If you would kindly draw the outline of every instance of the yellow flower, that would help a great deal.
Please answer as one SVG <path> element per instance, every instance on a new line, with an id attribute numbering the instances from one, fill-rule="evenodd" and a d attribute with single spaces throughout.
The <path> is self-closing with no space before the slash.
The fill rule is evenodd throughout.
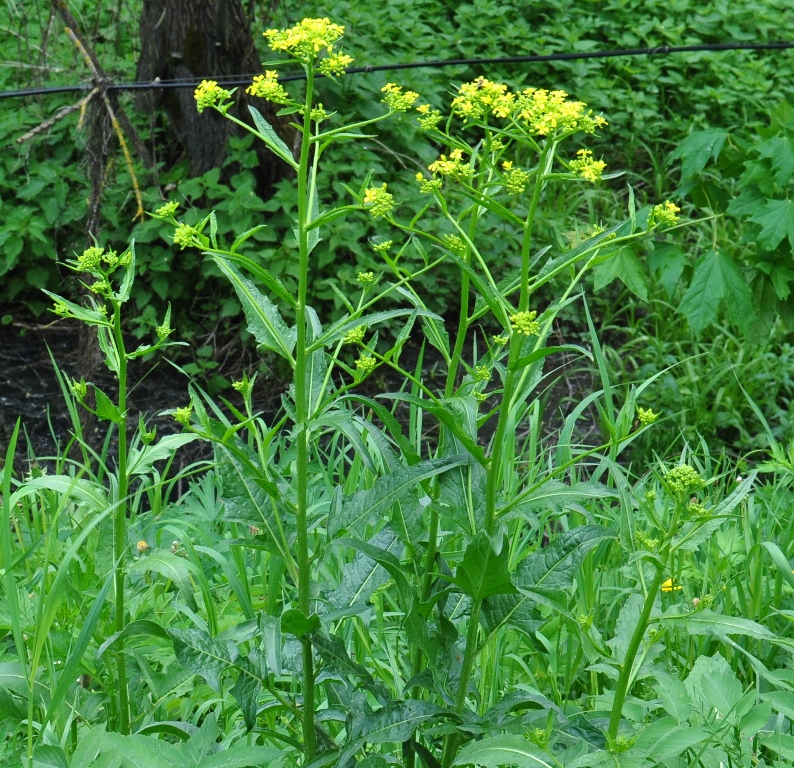
<path id="1" fill-rule="evenodd" d="M 568 100 L 568 94 L 561 90 L 549 91 L 545 89 L 527 88 L 517 97 L 515 109 L 517 118 L 525 122 L 528 128 L 538 135 L 546 136 L 555 133 L 563 133 L 581 130 L 587 133 L 594 133 L 596 129 L 607 124 L 603 117 L 594 115 L 591 110 L 586 110 L 586 103 Z"/>
<path id="2" fill-rule="evenodd" d="M 221 105 L 232 96 L 232 91 L 221 88 L 216 81 L 210 80 L 203 80 L 194 92 L 194 97 L 197 104 L 197 108 L 198 112 L 202 113 L 206 107 L 215 107 Z"/>
<path id="3" fill-rule="evenodd" d="M 452 111 L 465 120 L 482 120 L 492 114 L 497 117 L 505 118 L 511 115 L 516 97 L 516 95 L 508 90 L 506 85 L 493 82 L 481 77 L 469 83 L 462 84 L 459 88 L 458 95 L 452 100 Z"/>
<path id="4" fill-rule="evenodd" d="M 683 588 L 679 585 L 674 584 L 672 578 L 669 578 L 663 582 L 660 589 L 664 592 L 670 592 L 677 591 Z"/>
<path id="5" fill-rule="evenodd" d="M 607 164 L 600 160 L 594 160 L 591 151 L 586 149 L 580 149 L 577 153 L 578 157 L 570 162 L 571 169 L 581 177 L 590 182 L 595 182 L 600 179 Z"/>
<path id="6" fill-rule="evenodd" d="M 321 51 L 331 53 L 333 49 L 333 44 L 343 36 L 345 27 L 331 23 L 328 18 L 306 18 L 294 26 L 283 30 L 271 29 L 263 33 L 269 40 L 270 47 L 277 51 L 284 51 L 303 61 L 313 61 Z"/>
<path id="7" fill-rule="evenodd" d="M 378 188 L 368 188 L 365 192 L 363 199 L 363 203 L 369 210 L 371 215 L 375 218 L 383 217 L 391 212 L 394 206 L 394 201 L 393 197 L 387 190 L 387 185 L 383 184 Z"/>
<path id="8" fill-rule="evenodd" d="M 142 554 L 146 553 L 149 549 L 149 544 L 144 540 L 142 540 L 137 543 L 137 549 L 138 553 L 142 555 Z"/>
<path id="9" fill-rule="evenodd" d="M 439 110 L 431 108 L 430 104 L 423 104 L 416 108 L 420 115 L 422 116 L 418 118 L 419 125 L 422 130 L 432 130 L 436 128 L 438 124 L 442 119 L 442 116 Z"/>
<path id="10" fill-rule="evenodd" d="M 646 426 L 655 422 L 658 418 L 659 414 L 655 413 L 650 408 L 646 409 L 637 406 L 637 416 L 641 426 Z"/>
<path id="11" fill-rule="evenodd" d="M 170 201 L 161 207 L 155 212 L 155 216 L 164 218 L 168 218 L 172 217 L 175 213 L 180 204 L 174 201 Z"/>
<path id="12" fill-rule="evenodd" d="M 279 104 L 287 104 L 292 101 L 288 93 L 278 82 L 278 73 L 274 70 L 267 70 L 265 74 L 254 77 L 252 84 L 246 90 L 247 93 L 256 97 L 260 97 Z"/>
<path id="13" fill-rule="evenodd" d="M 664 204 L 656 205 L 653 207 L 649 221 L 649 227 L 659 224 L 667 226 L 674 226 L 680 218 L 676 215 L 681 211 L 678 206 L 668 200 Z"/>
<path id="14" fill-rule="evenodd" d="M 392 83 L 387 83 L 381 90 L 385 95 L 382 100 L 393 112 L 404 112 L 408 110 L 420 96 L 414 91 L 403 91 L 402 87 Z"/>
<path id="15" fill-rule="evenodd" d="M 328 56 L 321 61 L 317 68 L 319 72 L 328 76 L 339 76 L 344 74 L 346 70 L 353 62 L 353 58 L 350 56 L 341 52 L 336 52 Z"/>
<path id="16" fill-rule="evenodd" d="M 463 160 L 463 151 L 460 149 L 455 149 L 450 152 L 449 158 L 443 154 L 435 162 L 428 166 L 428 169 L 431 173 L 449 177 L 454 179 L 463 180 L 470 178 L 473 174 L 473 170 L 469 164 Z"/>

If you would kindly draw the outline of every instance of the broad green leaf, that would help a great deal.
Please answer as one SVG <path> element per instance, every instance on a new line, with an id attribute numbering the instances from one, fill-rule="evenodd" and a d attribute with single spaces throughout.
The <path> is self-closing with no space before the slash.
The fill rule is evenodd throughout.
<path id="1" fill-rule="evenodd" d="M 761 625 L 751 620 L 738 617 L 726 616 L 707 609 L 692 614 L 674 615 L 665 615 L 660 617 L 661 623 L 670 629 L 683 629 L 691 635 L 714 635 L 721 636 L 742 635 L 756 639 L 773 641 L 777 640 L 777 636 Z"/>
<path id="2" fill-rule="evenodd" d="M 622 606 L 615 627 L 613 637 L 608 640 L 607 645 L 612 649 L 614 661 L 622 665 L 626 659 L 627 650 L 640 618 L 644 602 L 643 596 L 637 592 L 632 592 Z"/>
<path id="3" fill-rule="evenodd" d="M 721 252 L 714 250 L 709 252 L 698 261 L 691 283 L 682 300 L 678 309 L 685 315 L 693 330 L 698 334 L 716 320 L 720 306 L 726 304 L 730 318 L 743 327 L 752 322 L 755 317 L 750 289 L 741 271 L 730 256 Z"/>
<path id="4" fill-rule="evenodd" d="M 769 703 L 774 710 L 782 714 L 792 722 L 794 723 L 794 693 L 787 691 L 773 691 L 761 695 L 762 700 Z"/>
<path id="5" fill-rule="evenodd" d="M 198 629 L 180 629 L 174 628 L 167 631 L 173 642 L 174 648 L 177 659 L 182 666 L 205 679 L 208 684 L 216 691 L 220 691 L 220 680 L 224 672 L 235 664 L 238 654 L 236 648 L 227 645 L 214 638 L 210 637 L 208 633 Z"/>
<path id="6" fill-rule="evenodd" d="M 789 183 L 794 173 L 794 143 L 789 135 L 776 135 L 760 143 L 755 148 L 760 158 L 769 158 L 775 173 L 775 181 L 779 186 L 784 187 Z"/>
<path id="7" fill-rule="evenodd" d="M 653 672 L 657 682 L 655 690 L 666 712 L 677 720 L 679 724 L 685 723 L 689 718 L 692 712 L 691 703 L 686 688 L 681 680 L 660 669 Z"/>
<path id="8" fill-rule="evenodd" d="M 152 552 L 129 564 L 127 569 L 130 574 L 153 572 L 160 574 L 176 585 L 182 595 L 191 606 L 195 608 L 194 588 L 191 580 L 191 572 L 195 571 L 195 566 L 188 560 L 168 551 Z"/>
<path id="9" fill-rule="evenodd" d="M 295 170 L 299 170 L 299 166 L 288 147 L 256 108 L 249 106 L 249 110 L 252 116 L 259 135 L 271 151 L 283 160 Z"/>
<path id="10" fill-rule="evenodd" d="M 516 766 L 520 768 L 554 768 L 556 762 L 528 740 L 518 735 L 506 734 L 502 735 L 487 737 L 478 741 L 471 742 L 458 754 L 452 765 L 456 766 L 473 765 L 494 768 L 498 766 Z"/>
<path id="11" fill-rule="evenodd" d="M 564 589 L 570 586 L 586 554 L 594 547 L 603 542 L 617 538 L 617 534 L 605 527 L 594 525 L 585 525 L 564 532 L 548 545 L 533 552 L 520 563 L 517 569 L 515 579 L 518 587 L 542 587 L 546 589 Z"/>
<path id="12" fill-rule="evenodd" d="M 241 741 L 236 741 L 232 746 L 207 757 L 196 764 L 196 768 L 258 768 L 263 765 L 269 768 L 278 768 L 283 764 L 287 757 L 281 750 L 271 746 L 258 746 L 245 744 Z"/>
<path id="13" fill-rule="evenodd" d="M 596 290 L 600 291 L 616 279 L 620 280 L 628 289 L 642 300 L 647 302 L 648 294 L 648 282 L 645 269 L 632 248 L 627 245 L 616 252 L 611 258 L 593 268 L 594 286 Z"/>
<path id="14" fill-rule="evenodd" d="M 730 133 L 720 129 L 709 129 L 692 133 L 680 143 L 676 150 L 671 154 L 671 159 L 682 159 L 682 178 L 685 179 L 699 175 L 710 160 L 717 160 Z"/>
<path id="15" fill-rule="evenodd" d="M 307 617 L 303 612 L 298 609 L 291 608 L 286 610 L 281 617 L 281 630 L 299 638 L 320 628 L 320 619 L 318 615 L 314 613 Z"/>
<path id="16" fill-rule="evenodd" d="M 392 701 L 372 715 L 353 713 L 350 734 L 350 739 L 371 744 L 389 742 L 400 743 L 410 739 L 417 727 L 441 714 L 444 710 L 431 702 L 411 699 L 406 701 Z"/>
<path id="17" fill-rule="evenodd" d="M 24 498 L 33 495 L 42 489 L 51 490 L 86 505 L 94 511 L 105 509 L 110 505 L 105 489 L 99 484 L 89 480 L 76 478 L 65 475 L 45 475 L 28 481 L 10 496 L 10 507 L 12 508 Z"/>
<path id="18" fill-rule="evenodd" d="M 758 740 L 761 746 L 779 756 L 784 760 L 790 761 L 790 763 L 794 763 L 794 736 L 782 733 L 776 733 L 769 735 L 763 736 Z"/>
<path id="19" fill-rule="evenodd" d="M 64 750 L 59 746 L 48 745 L 39 745 L 34 749 L 33 756 L 33 768 L 68 768 L 68 764 Z"/>
<path id="20" fill-rule="evenodd" d="M 479 601 L 494 595 L 507 594 L 514 594 L 516 589 L 512 582 L 509 571 L 509 547 L 505 546 L 506 534 L 503 530 L 491 538 L 485 531 L 481 531 L 468 543 L 462 562 L 457 566 L 454 577 L 446 577 L 474 600 Z"/>
<path id="21" fill-rule="evenodd" d="M 757 237 L 759 245 L 770 251 L 775 249 L 784 238 L 788 238 L 790 246 L 794 251 L 794 200 L 787 199 L 783 200 L 768 200 L 749 220 L 761 225 L 762 229 Z"/>
<path id="22" fill-rule="evenodd" d="M 290 364 L 294 365 L 293 351 L 297 338 L 297 331 L 295 327 L 290 328 L 284 321 L 275 305 L 251 281 L 246 278 L 233 266 L 224 257 L 213 255 L 212 259 L 231 283 L 242 305 L 248 323 L 247 328 L 259 345 L 276 352 L 286 359 Z"/>
<path id="23" fill-rule="evenodd" d="M 494 633 L 501 625 L 506 624 L 517 629 L 532 638 L 545 621 L 535 607 L 535 602 L 529 597 L 518 594 L 500 594 L 486 598 L 483 603 L 481 615 L 481 621 L 489 635 Z"/>
<path id="24" fill-rule="evenodd" d="M 684 682 L 686 688 L 693 703 L 700 703 L 706 712 L 715 709 L 724 717 L 731 715 L 735 716 L 734 709 L 742 697 L 742 686 L 726 661 L 720 654 L 716 654 L 712 657 L 701 656 L 696 660 L 690 673 Z"/>
<path id="25" fill-rule="evenodd" d="M 179 433 L 165 436 L 155 444 L 132 449 L 128 457 L 128 476 L 145 474 L 150 470 L 154 462 L 171 458 L 178 448 L 197 439 L 199 435 L 187 433 Z"/>
<path id="26" fill-rule="evenodd" d="M 353 531 L 359 526 L 387 514 L 393 504 L 409 497 L 421 489 L 420 483 L 465 462 L 465 455 L 434 460 L 427 460 L 409 467 L 405 467 L 376 479 L 373 487 L 344 498 L 338 513 L 329 515 L 328 526 L 331 537 L 337 536 L 343 531 Z"/>
<path id="27" fill-rule="evenodd" d="M 671 718 L 663 718 L 645 727 L 638 736 L 632 751 L 649 755 L 658 763 L 663 764 L 681 755 L 690 748 L 708 739 L 710 735 L 705 729 L 691 727 L 687 724 L 678 724 Z"/>
<path id="28" fill-rule="evenodd" d="M 650 269 L 664 289 L 668 298 L 672 298 L 678 287 L 684 271 L 689 265 L 689 260 L 683 249 L 679 245 L 672 243 L 654 242 L 652 251 L 648 257 L 648 264 Z"/>

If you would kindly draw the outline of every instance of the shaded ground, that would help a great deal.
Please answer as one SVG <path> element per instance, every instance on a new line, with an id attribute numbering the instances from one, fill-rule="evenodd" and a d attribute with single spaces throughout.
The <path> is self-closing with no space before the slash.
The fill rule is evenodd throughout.
<path id="1" fill-rule="evenodd" d="M 93 381 L 107 393 L 114 393 L 114 378 L 100 361 L 93 376 L 86 372 L 92 362 L 80 359 L 77 321 L 57 321 L 51 324 L 17 323 L 0 327 L 0 457 L 4 456 L 17 419 L 21 417 L 22 431 L 14 464 L 20 475 L 29 471 L 32 462 L 45 463 L 64 448 L 73 433 L 73 428 L 50 354 L 66 377 Z M 138 414 L 143 414 L 149 428 L 156 425 L 158 436 L 180 431 L 179 425 L 162 411 L 185 405 L 188 399 L 188 377 L 167 362 L 160 353 L 153 361 L 133 361 L 130 367 L 130 392 L 128 400 L 132 426 L 137 424 Z M 593 385 L 592 373 L 556 356 L 547 367 L 547 376 L 538 389 L 544 401 L 544 434 L 553 435 L 564 419 Z M 235 381 L 243 372 L 256 370 L 260 362 L 257 353 L 234 339 L 216 347 L 219 366 L 213 373 Z M 283 372 L 275 370 L 261 372 L 254 393 L 255 410 L 263 413 L 268 421 L 278 412 L 285 387 Z M 381 368 L 359 390 L 370 396 L 400 389 L 401 379 Z M 443 387 L 442 361 L 434 359 L 432 350 L 424 355 L 423 372 L 424 380 Z M 211 446 L 199 442 L 181 449 L 178 462 L 183 465 L 199 459 L 211 458 Z M 586 415 L 582 419 L 574 439 L 584 443 L 598 441 L 595 419 Z M 86 433 L 98 450 L 105 435 L 107 422 L 99 424 L 86 420 Z M 418 356 L 416 351 L 406 347 L 400 362 L 407 370 L 414 370 Z M 437 426 L 432 418 L 425 421 L 429 444 L 435 441 Z M 221 394 L 236 404 L 241 398 L 230 388 Z M 482 437 L 489 437 L 485 428 Z"/>

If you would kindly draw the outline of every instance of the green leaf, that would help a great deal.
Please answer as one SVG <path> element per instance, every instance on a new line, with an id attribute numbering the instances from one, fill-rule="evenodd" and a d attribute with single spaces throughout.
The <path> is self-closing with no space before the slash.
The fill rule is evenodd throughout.
<path id="1" fill-rule="evenodd" d="M 704 729 L 691 727 L 687 724 L 677 724 L 670 718 L 662 718 L 644 729 L 637 738 L 633 751 L 651 756 L 657 764 L 664 764 L 683 754 L 687 750 L 709 738 L 710 734 Z"/>
<path id="2" fill-rule="evenodd" d="M 722 636 L 741 635 L 760 640 L 774 641 L 778 639 L 776 635 L 761 625 L 753 621 L 739 617 L 726 616 L 707 609 L 695 613 L 677 616 L 671 615 L 666 615 L 659 617 L 662 625 L 674 630 L 683 629 L 691 635 L 713 635 Z"/>
<path id="3" fill-rule="evenodd" d="M 301 610 L 292 608 L 285 611 L 281 617 L 281 630 L 300 638 L 319 629 L 321 625 L 319 616 L 315 613 L 307 617 Z"/>
<path id="4" fill-rule="evenodd" d="M 679 679 L 658 668 L 653 674 L 657 681 L 656 692 L 666 712 L 677 720 L 679 724 L 685 723 L 689 718 L 692 712 L 691 703 L 684 683 Z"/>
<path id="5" fill-rule="evenodd" d="M 693 330 L 698 334 L 716 320 L 721 305 L 726 304 L 730 318 L 743 327 L 752 322 L 755 317 L 750 289 L 741 271 L 730 256 L 717 251 L 710 251 L 698 261 L 690 286 L 683 297 L 679 309 L 686 317 Z"/>
<path id="6" fill-rule="evenodd" d="M 649 268 L 665 291 L 668 298 L 672 298 L 678 287 L 684 271 L 689 265 L 689 260 L 685 252 L 679 245 L 672 243 L 655 242 L 651 253 L 648 258 L 648 264 Z"/>
<path id="7" fill-rule="evenodd" d="M 772 691 L 774 692 L 765 693 L 761 695 L 762 700 L 769 703 L 773 710 L 782 714 L 791 721 L 794 722 L 794 693 L 787 691 Z"/>
<path id="8" fill-rule="evenodd" d="M 509 547 L 505 546 L 506 532 L 502 531 L 491 537 L 484 531 L 480 531 L 468 544 L 462 562 L 457 566 L 454 577 L 446 577 L 472 599 L 479 601 L 494 595 L 507 594 L 514 594 L 516 589 L 512 582 L 509 571 Z"/>
<path id="9" fill-rule="evenodd" d="M 122 424 L 124 418 L 115 404 L 95 385 L 93 385 L 94 392 L 96 399 L 96 410 L 97 416 L 101 419 L 108 420 L 118 425 Z"/>
<path id="10" fill-rule="evenodd" d="M 215 691 L 220 692 L 220 679 L 224 672 L 235 663 L 238 654 L 235 647 L 226 645 L 202 630 L 196 629 L 169 629 L 168 633 L 172 640 L 177 660 L 184 667 L 193 673 L 202 676 Z"/>
<path id="11" fill-rule="evenodd" d="M 271 151 L 283 160 L 295 170 L 299 170 L 299 165 L 295 160 L 292 153 L 284 142 L 256 108 L 249 106 L 249 110 L 253 118 L 259 135 Z"/>
<path id="12" fill-rule="evenodd" d="M 755 147 L 759 157 L 769 159 L 775 172 L 775 181 L 779 186 L 784 187 L 790 182 L 794 171 L 794 143 L 789 135 L 776 135 L 762 142 Z"/>
<path id="13" fill-rule="evenodd" d="M 724 717 L 735 715 L 734 710 L 742 697 L 742 686 L 726 661 L 720 654 L 716 654 L 712 657 L 701 656 L 696 660 L 690 673 L 684 683 L 693 703 L 701 703 L 705 712 L 714 709 Z"/>
<path id="14" fill-rule="evenodd" d="M 757 237 L 759 245 L 770 251 L 774 250 L 784 238 L 788 238 L 791 249 L 794 250 L 794 200 L 784 199 L 786 200 L 769 200 L 749 219 L 755 223 L 760 224 L 762 228 Z"/>
<path id="15" fill-rule="evenodd" d="M 39 745 L 34 749 L 33 756 L 33 768 L 68 768 L 68 764 L 64 750 L 60 746 L 46 745 Z"/>
<path id="16" fill-rule="evenodd" d="M 245 277 L 223 257 L 213 256 L 213 260 L 231 283 L 242 305 L 248 324 L 247 328 L 258 344 L 280 354 L 292 365 L 294 361 L 292 354 L 297 338 L 297 329 L 288 327 L 282 318 L 276 306 L 249 280 Z"/>
<path id="17" fill-rule="evenodd" d="M 500 594 L 486 598 L 483 603 L 481 615 L 481 621 L 489 635 L 493 635 L 502 625 L 506 624 L 517 629 L 530 638 L 534 638 L 535 632 L 542 626 L 545 621 L 537 610 L 535 602 L 527 596 L 518 594 Z"/>
<path id="18" fill-rule="evenodd" d="M 392 505 L 409 497 L 421 489 L 420 483 L 465 462 L 467 457 L 456 456 L 440 459 L 424 461 L 409 467 L 405 467 L 376 479 L 373 487 L 344 498 L 338 512 L 329 514 L 328 527 L 331 538 L 338 536 L 343 531 L 353 531 L 359 526 L 388 513 Z"/>
<path id="19" fill-rule="evenodd" d="M 429 701 L 411 699 L 406 701 L 391 701 L 385 706 L 373 714 L 353 714 L 350 732 L 350 739 L 363 743 L 404 742 L 411 737 L 418 726 L 446 711 Z"/>
<path id="20" fill-rule="evenodd" d="M 682 159 L 682 178 L 685 179 L 699 175 L 710 160 L 717 160 L 726 141 L 729 136 L 728 132 L 718 129 L 709 129 L 704 131 L 699 131 L 691 134 L 681 142 L 677 149 L 671 155 L 671 159 Z"/>
<path id="21" fill-rule="evenodd" d="M 564 532 L 546 547 L 538 549 L 523 560 L 518 566 L 515 579 L 519 588 L 540 587 L 547 589 L 565 589 L 571 586 L 574 577 L 578 571 L 585 556 L 594 547 L 603 542 L 617 538 L 617 534 L 604 526 L 584 525 Z"/>
<path id="22" fill-rule="evenodd" d="M 648 282 L 645 269 L 632 248 L 624 247 L 605 262 L 593 268 L 594 286 L 596 290 L 600 291 L 616 279 L 620 280 L 628 289 L 642 300 L 647 302 L 648 296 Z"/>
<path id="23" fill-rule="evenodd" d="M 128 565 L 128 573 L 133 574 L 152 572 L 158 573 L 175 584 L 190 606 L 195 610 L 195 601 L 194 590 L 190 576 L 195 567 L 191 562 L 169 551 L 157 551 L 146 555 Z"/>
<path id="24" fill-rule="evenodd" d="M 769 735 L 763 736 L 758 740 L 761 746 L 780 756 L 782 759 L 794 762 L 794 736 L 782 733 L 776 733 Z"/>
<path id="25" fill-rule="evenodd" d="M 188 433 L 165 435 L 157 444 L 132 449 L 129 454 L 127 466 L 129 476 L 146 474 L 150 469 L 155 461 L 171 458 L 179 447 L 198 439 L 199 435 Z"/>
<path id="26" fill-rule="evenodd" d="M 475 765 L 490 768 L 507 765 L 516 766 L 520 768 L 551 768 L 555 767 L 555 761 L 522 736 L 509 734 L 489 737 L 468 744 L 457 756 L 453 765 Z"/>

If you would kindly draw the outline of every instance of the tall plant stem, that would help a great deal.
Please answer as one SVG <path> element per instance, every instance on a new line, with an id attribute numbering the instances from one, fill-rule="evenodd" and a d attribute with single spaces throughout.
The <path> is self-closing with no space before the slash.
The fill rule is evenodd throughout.
<path id="1" fill-rule="evenodd" d="M 308 482 L 309 436 L 308 431 L 310 383 L 307 379 L 308 356 L 307 351 L 307 309 L 306 305 L 309 259 L 309 229 L 312 205 L 310 183 L 311 116 L 314 67 L 310 64 L 306 67 L 307 79 L 298 179 L 299 274 L 296 315 L 297 335 L 295 362 L 295 381 L 297 449 L 296 484 L 297 506 L 296 515 L 297 531 L 298 607 L 307 617 L 310 613 L 311 603 L 310 587 L 311 581 L 308 540 Z M 316 751 L 314 723 L 315 698 L 312 643 L 305 636 L 302 640 L 303 679 L 303 736 L 306 764 L 314 759 Z"/>
<path id="2" fill-rule="evenodd" d="M 498 491 L 503 478 L 502 470 L 506 461 L 504 453 L 507 427 L 510 421 L 517 380 L 516 365 L 520 357 L 523 337 L 513 332 L 511 336 L 507 373 L 504 382 L 501 408 L 493 441 L 486 481 L 484 529 L 489 536 L 493 535 L 496 523 L 496 514 Z M 553 158 L 555 144 L 549 142 L 541 153 L 533 193 L 523 228 L 522 248 L 521 287 L 518 310 L 525 311 L 529 308 L 529 269 L 532 227 L 547 172 Z M 464 655 L 455 703 L 456 712 L 462 712 L 465 706 L 466 697 L 478 650 L 479 618 L 483 600 L 473 600 Z M 460 740 L 458 734 L 452 733 L 445 740 L 441 764 L 443 768 L 449 768 L 454 760 Z"/>
<path id="3" fill-rule="evenodd" d="M 127 544 L 126 535 L 128 483 L 127 470 L 127 419 L 126 415 L 127 383 L 127 361 L 121 329 L 121 320 L 120 305 L 114 305 L 113 331 L 118 363 L 118 409 L 120 416 L 118 427 L 118 477 L 116 505 L 114 513 L 114 580 L 115 602 L 115 633 L 121 633 L 125 626 L 124 568 Z M 130 716 L 125 656 L 123 640 L 119 639 L 116 654 L 119 714 L 119 731 L 123 734 L 129 734 Z"/>

